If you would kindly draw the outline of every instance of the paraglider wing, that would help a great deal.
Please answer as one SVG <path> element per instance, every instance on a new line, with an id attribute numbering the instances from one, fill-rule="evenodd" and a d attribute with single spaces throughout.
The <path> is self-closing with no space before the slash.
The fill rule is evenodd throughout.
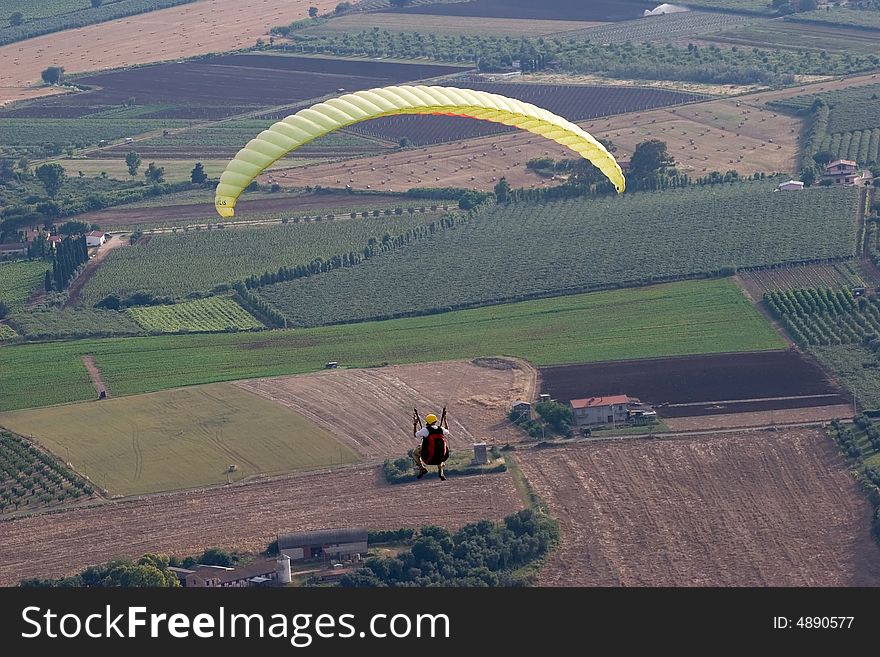
<path id="1" fill-rule="evenodd" d="M 558 142 L 590 161 L 612 182 L 619 194 L 625 187 L 625 180 L 620 167 L 603 145 L 576 125 L 548 111 L 533 105 L 492 93 L 450 87 L 420 86 L 393 86 L 349 93 L 302 110 L 272 125 L 241 149 L 222 174 L 215 194 L 215 206 L 221 217 L 232 217 L 238 196 L 261 172 L 288 153 L 313 140 L 335 130 L 366 120 L 399 114 L 436 114 L 461 116 L 490 121 L 520 128 Z"/>

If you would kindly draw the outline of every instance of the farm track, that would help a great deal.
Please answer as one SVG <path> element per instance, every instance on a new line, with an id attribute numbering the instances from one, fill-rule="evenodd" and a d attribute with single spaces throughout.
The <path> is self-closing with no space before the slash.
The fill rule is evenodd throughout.
<path id="1" fill-rule="evenodd" d="M 870 535 L 870 509 L 832 441 L 817 430 L 788 428 L 778 432 L 729 432 L 718 435 L 694 436 L 669 442 L 639 440 L 532 451 L 516 455 L 519 465 L 562 526 L 561 544 L 539 576 L 539 586 L 880 586 L 880 550 Z"/>
<path id="2" fill-rule="evenodd" d="M 82 361 L 95 388 L 97 393 L 100 393 L 103 389 L 106 393 L 106 397 L 110 397 L 110 393 L 103 380 L 100 370 L 97 365 L 93 355 L 82 356 Z"/>
<path id="3" fill-rule="evenodd" d="M 93 258 L 88 261 L 79 275 L 71 283 L 68 288 L 68 295 L 63 307 L 67 308 L 76 305 L 80 299 L 80 295 L 84 287 L 97 271 L 101 264 L 109 255 L 114 250 L 128 246 L 128 235 L 124 233 L 117 233 L 98 248 L 97 252 Z M 84 221 L 81 217 L 86 215 L 80 215 L 78 219 Z"/>

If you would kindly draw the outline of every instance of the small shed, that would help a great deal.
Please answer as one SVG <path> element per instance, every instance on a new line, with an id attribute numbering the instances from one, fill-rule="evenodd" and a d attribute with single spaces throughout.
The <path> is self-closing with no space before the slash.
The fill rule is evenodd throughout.
<path id="1" fill-rule="evenodd" d="M 336 529 L 282 534 L 278 535 L 278 546 L 280 554 L 285 555 L 294 560 L 329 557 L 344 558 L 357 554 L 366 553 L 368 549 L 368 533 L 366 529 L 357 528 Z"/>
<path id="2" fill-rule="evenodd" d="M 518 400 L 512 406 L 512 411 L 519 419 L 530 420 L 531 418 L 531 405 L 529 402 Z"/>
<path id="3" fill-rule="evenodd" d="M 778 184 L 777 189 L 781 191 L 796 191 L 804 189 L 804 184 L 802 181 L 791 180 Z"/>
<path id="4" fill-rule="evenodd" d="M 479 443 L 473 443 L 474 453 L 474 462 L 477 464 L 487 464 L 489 460 L 488 455 L 487 445 L 484 441 Z"/>

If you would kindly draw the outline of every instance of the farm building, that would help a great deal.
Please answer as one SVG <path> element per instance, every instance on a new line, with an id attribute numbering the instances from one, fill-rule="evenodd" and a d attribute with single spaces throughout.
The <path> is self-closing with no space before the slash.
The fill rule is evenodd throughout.
<path id="1" fill-rule="evenodd" d="M 531 405 L 529 402 L 518 400 L 512 406 L 511 412 L 517 415 L 520 419 L 531 420 Z"/>
<path id="2" fill-rule="evenodd" d="M 622 394 L 612 396 L 592 397 L 581 399 L 574 399 L 569 402 L 572 409 L 577 426 L 592 426 L 610 424 L 625 423 L 628 418 L 629 404 L 635 400 L 626 395 Z"/>
<path id="3" fill-rule="evenodd" d="M 99 231 L 90 231 L 86 236 L 86 242 L 88 247 L 99 247 L 105 243 L 106 237 L 106 233 Z"/>
<path id="4" fill-rule="evenodd" d="M 358 554 L 366 553 L 368 549 L 367 529 L 354 528 L 352 529 L 338 529 L 291 533 L 278 535 L 278 548 L 280 553 L 289 557 L 293 560 L 327 557 L 343 558 Z"/>
<path id="5" fill-rule="evenodd" d="M 56 248 L 57 245 L 62 242 L 62 237 L 58 235 L 52 235 L 47 238 L 47 242 L 49 243 L 52 248 Z"/>
<path id="6" fill-rule="evenodd" d="M 679 13 L 689 11 L 686 7 L 679 6 L 667 3 L 663 3 L 652 10 L 644 10 L 643 16 L 659 16 L 672 13 Z"/>
<path id="7" fill-rule="evenodd" d="M 848 160 L 839 159 L 828 164 L 825 168 L 823 175 L 823 179 L 832 181 L 834 185 L 849 186 L 866 186 L 870 184 L 873 178 L 869 171 L 860 171 L 856 162 Z"/>
<path id="8" fill-rule="evenodd" d="M 237 588 L 264 585 L 275 579 L 277 566 L 275 559 L 262 559 L 242 567 L 233 568 L 199 565 L 191 569 L 173 569 L 186 588 L 206 587 L 233 587 Z"/>
<path id="9" fill-rule="evenodd" d="M 777 185 L 777 189 L 780 191 L 796 191 L 804 189 L 804 183 L 800 181 L 790 180 Z"/>

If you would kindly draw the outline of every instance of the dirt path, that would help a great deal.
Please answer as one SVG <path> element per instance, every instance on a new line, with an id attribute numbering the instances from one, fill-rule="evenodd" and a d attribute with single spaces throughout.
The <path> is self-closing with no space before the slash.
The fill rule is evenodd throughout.
<path id="1" fill-rule="evenodd" d="M 98 368 L 93 355 L 82 355 L 82 361 L 88 372 L 90 378 L 97 392 L 100 394 L 102 390 L 105 391 L 107 396 L 109 397 L 109 393 L 104 382 L 100 371 Z"/>
<path id="2" fill-rule="evenodd" d="M 117 234 L 104 243 L 105 244 L 99 248 L 97 254 L 88 262 L 83 270 L 71 284 L 68 289 L 68 298 L 64 305 L 65 308 L 75 305 L 79 300 L 80 293 L 85 285 L 95 273 L 102 262 L 112 251 L 129 245 L 128 234 Z"/>

